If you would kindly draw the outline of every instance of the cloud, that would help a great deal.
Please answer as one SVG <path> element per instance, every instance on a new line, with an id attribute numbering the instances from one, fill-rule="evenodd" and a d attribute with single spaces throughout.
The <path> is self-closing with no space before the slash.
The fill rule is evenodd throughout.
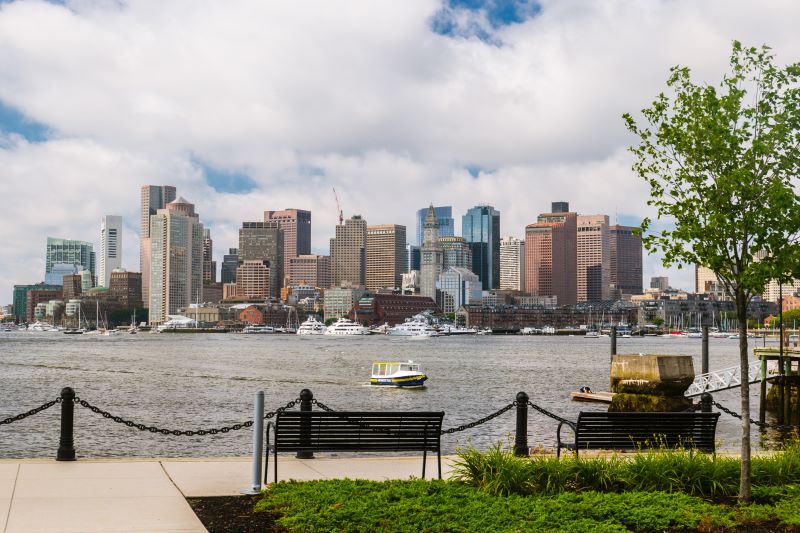
<path id="1" fill-rule="evenodd" d="M 402 223 L 414 234 L 414 211 L 431 203 L 453 206 L 458 230 L 461 214 L 477 203 L 490 203 L 502 212 L 502 233 L 522 236 L 523 228 L 555 200 L 567 200 L 578 212 L 618 214 L 627 220 L 652 214 L 645 204 L 647 189 L 631 172 L 625 146 L 631 142 L 619 115 L 645 107 L 663 87 L 670 65 L 690 65 L 700 80 L 717 80 L 725 70 L 731 39 L 772 45 L 782 63 L 800 57 L 794 26 L 800 7 L 791 1 L 741 2 L 551 0 L 510 6 L 526 8 L 504 21 L 491 11 L 505 2 L 482 4 L 412 0 L 401 2 L 261 2 L 253 0 L 208 1 L 84 0 L 58 4 L 34 0 L 0 3 L 0 103 L 18 118 L 0 120 L 0 172 L 7 223 L 0 236 L 12 252 L 0 258 L 0 300 L 10 300 L 12 283 L 37 282 L 42 276 L 45 240 L 48 234 L 97 241 L 100 216 L 121 213 L 126 223 L 124 266 L 138 270 L 139 186 L 146 183 L 175 184 L 212 229 L 217 259 L 236 243 L 241 220 L 260 220 L 263 210 L 295 207 L 313 210 L 313 248 L 324 253 L 338 217 L 331 187 L 336 186 L 346 215 L 361 214 L 371 223 Z M 435 16 L 444 10 L 455 16 L 482 18 L 489 40 L 461 33 L 434 32 Z M 691 273 L 669 270 L 677 286 L 692 287 Z M 46 134 L 25 139 L 21 123 L 41 125 Z M 646 261 L 645 276 L 664 272 L 653 256 Z"/>

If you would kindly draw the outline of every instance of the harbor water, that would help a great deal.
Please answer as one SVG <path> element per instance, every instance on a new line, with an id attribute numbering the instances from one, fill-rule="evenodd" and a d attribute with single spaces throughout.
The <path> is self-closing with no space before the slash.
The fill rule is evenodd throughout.
<path id="1" fill-rule="evenodd" d="M 210 429 L 250 420 L 255 391 L 265 390 L 267 412 L 296 399 L 303 388 L 311 389 L 316 399 L 337 410 L 443 410 L 445 429 L 480 419 L 513 401 L 518 391 L 525 391 L 536 405 L 574 421 L 581 410 L 605 410 L 605 405 L 571 402 L 568 394 L 586 385 L 597 391 L 609 390 L 610 339 L 590 339 L 577 336 L 452 336 L 422 340 L 381 335 L 359 337 L 217 334 L 142 334 L 105 337 L 39 333 L 13 332 L 0 334 L 0 420 L 21 413 L 57 397 L 62 387 L 71 386 L 81 398 L 119 417 L 162 428 L 186 430 Z M 75 413 L 75 446 L 79 457 L 165 457 L 242 456 L 251 453 L 251 429 L 214 435 L 185 437 L 139 431 L 113 422 L 76 404 Z M 37 415 L 0 428 L 0 458 L 54 457 L 59 442 L 59 405 Z M 483 425 L 441 438 L 444 453 L 470 444 L 483 449 L 499 441 L 508 446 L 513 440 L 515 414 L 512 410 Z M 424 389 L 405 390 L 368 386 L 372 361 L 418 361 L 429 378 Z M 618 353 L 692 354 L 696 373 L 700 371 L 700 338 L 618 338 Z M 554 448 L 557 421 L 529 410 L 529 445 Z M 713 370 L 738 365 L 738 339 L 710 339 L 710 365 Z M 740 421 L 722 413 L 717 432 L 718 448 L 734 450 L 740 445 Z M 740 411 L 739 388 L 716 393 L 714 399 L 735 411 Z M 757 414 L 758 386 L 751 386 L 751 405 Z M 754 430 L 754 448 L 761 445 Z"/>

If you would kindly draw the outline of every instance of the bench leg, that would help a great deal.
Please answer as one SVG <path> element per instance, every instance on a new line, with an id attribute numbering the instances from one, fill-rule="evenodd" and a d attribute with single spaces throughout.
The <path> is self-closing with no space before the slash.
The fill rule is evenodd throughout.
<path id="1" fill-rule="evenodd" d="M 441 470 L 441 452 L 440 448 L 438 450 L 437 448 L 437 453 L 438 473 L 438 479 L 440 480 L 442 479 Z"/>
<path id="2" fill-rule="evenodd" d="M 423 481 L 425 478 L 426 469 L 427 455 L 427 450 L 424 450 L 423 453 L 423 460 L 422 477 Z"/>

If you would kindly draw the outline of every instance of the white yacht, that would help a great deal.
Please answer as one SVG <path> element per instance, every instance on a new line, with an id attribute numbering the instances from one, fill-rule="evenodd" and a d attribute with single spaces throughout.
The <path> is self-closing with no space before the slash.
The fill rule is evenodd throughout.
<path id="1" fill-rule="evenodd" d="M 317 317 L 312 315 L 307 318 L 304 322 L 300 324 L 296 332 L 297 335 L 320 335 L 325 334 L 327 328 L 322 322 L 317 319 Z"/>
<path id="2" fill-rule="evenodd" d="M 276 332 L 275 328 L 271 326 L 261 325 L 249 325 L 242 328 L 242 333 L 247 334 L 272 334 Z"/>
<path id="3" fill-rule="evenodd" d="M 474 328 L 468 328 L 464 326 L 450 325 L 443 325 L 439 330 L 441 334 L 448 335 L 467 335 L 476 334 L 478 331 Z M 528 333 L 522 333 L 525 334 L 530 334 Z"/>
<path id="4" fill-rule="evenodd" d="M 364 335 L 368 335 L 372 332 L 367 328 L 351 320 L 344 318 L 339 318 L 337 321 L 327 328 L 324 334 L 327 335 L 343 336 Z"/>
<path id="5" fill-rule="evenodd" d="M 404 323 L 396 325 L 388 330 L 388 334 L 392 336 L 425 336 L 429 337 L 441 335 L 440 333 L 430 326 L 428 322 L 423 315 L 414 315 L 413 317 L 406 319 Z"/>

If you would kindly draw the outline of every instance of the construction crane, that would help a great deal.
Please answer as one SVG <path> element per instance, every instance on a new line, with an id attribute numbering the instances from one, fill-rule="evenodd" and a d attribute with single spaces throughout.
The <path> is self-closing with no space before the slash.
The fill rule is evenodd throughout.
<path id="1" fill-rule="evenodd" d="M 335 198 L 338 212 L 339 224 L 343 224 L 343 212 L 341 208 L 340 202 L 335 187 L 333 187 L 333 191 Z"/>

